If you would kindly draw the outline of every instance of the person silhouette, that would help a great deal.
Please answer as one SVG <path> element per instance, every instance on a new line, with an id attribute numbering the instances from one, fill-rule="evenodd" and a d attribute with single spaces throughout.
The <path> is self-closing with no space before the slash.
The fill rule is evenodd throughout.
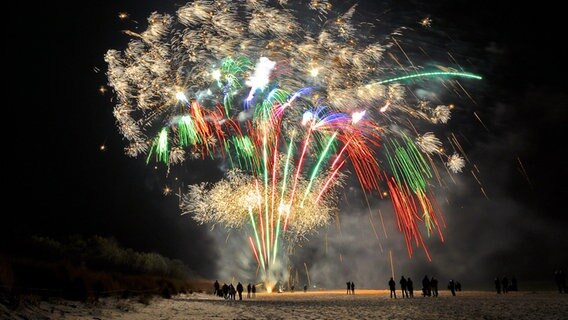
<path id="1" fill-rule="evenodd" d="M 408 298 L 407 284 L 407 280 L 403 277 L 405 276 L 401 276 L 401 278 L 399 282 L 401 287 L 402 295 L 403 298 Z"/>
<path id="2" fill-rule="evenodd" d="M 431 295 L 430 286 L 430 281 L 427 275 L 426 274 L 422 281 L 422 284 L 423 288 L 422 289 L 424 298 L 425 296 L 429 296 Z"/>
<path id="3" fill-rule="evenodd" d="M 432 291 L 432 296 L 434 297 L 438 297 L 438 280 L 434 277 L 432 277 L 430 282 L 430 286 Z"/>
<path id="4" fill-rule="evenodd" d="M 252 284 L 248 283 L 247 288 L 247 298 L 251 298 L 251 291 L 252 287 L 251 289 L 251 285 Z"/>
<path id="5" fill-rule="evenodd" d="M 451 292 L 453 297 L 454 296 L 457 294 L 455 294 L 456 288 L 455 284 L 453 280 L 450 280 L 448 286 L 448 288 Z"/>
<path id="6" fill-rule="evenodd" d="M 303 288 L 305 293 L 307 292 L 308 286 L 306 283 Z"/>
<path id="7" fill-rule="evenodd" d="M 494 280 L 495 288 L 497 292 L 497 294 L 500 294 L 501 292 L 501 282 L 499 278 L 500 277 L 496 277 Z"/>
<path id="8" fill-rule="evenodd" d="M 353 281 L 351 281 L 351 294 L 353 294 L 354 296 L 355 292 L 355 285 Z"/>
<path id="9" fill-rule="evenodd" d="M 390 291 L 390 298 L 393 298 L 393 295 L 395 299 L 397 298 L 396 295 L 396 290 L 395 285 L 396 287 L 396 283 L 393 278 L 394 277 L 391 277 L 388 283 Z"/>
<path id="10" fill-rule="evenodd" d="M 218 295 L 218 292 L 220 288 L 220 285 L 218 281 L 216 280 L 215 279 L 214 286 L 214 293 L 213 293 L 215 296 Z"/>
<path id="11" fill-rule="evenodd" d="M 252 297 L 255 298 L 256 296 L 256 286 L 254 283 L 252 286 Z"/>
<path id="12" fill-rule="evenodd" d="M 413 282 L 410 277 L 408 278 L 407 279 L 407 288 L 409 295 L 409 297 L 413 298 Z"/>
<path id="13" fill-rule="evenodd" d="M 509 288 L 508 289 L 509 284 L 508 279 L 505 275 L 505 277 L 503 277 L 502 282 L 502 290 L 505 295 L 507 293 Z"/>
<path id="14" fill-rule="evenodd" d="M 351 292 L 351 282 L 349 281 L 346 283 L 347 287 L 347 294 L 349 295 Z"/>
<path id="15" fill-rule="evenodd" d="M 236 296 L 236 290 L 232 283 L 229 285 L 230 289 L 229 292 L 230 300 L 235 300 Z"/>
<path id="16" fill-rule="evenodd" d="M 227 299 L 229 298 L 229 287 L 225 282 L 222 287 L 223 296 L 226 300 Z"/>
<path id="17" fill-rule="evenodd" d="M 239 282 L 238 283 L 236 289 L 239 296 L 239 300 L 242 300 L 243 285 Z"/>
<path id="18" fill-rule="evenodd" d="M 559 269 L 555 271 L 554 275 L 554 279 L 556 284 L 558 288 L 559 293 L 567 293 L 566 284 L 566 278 L 564 273 L 563 270 Z"/>

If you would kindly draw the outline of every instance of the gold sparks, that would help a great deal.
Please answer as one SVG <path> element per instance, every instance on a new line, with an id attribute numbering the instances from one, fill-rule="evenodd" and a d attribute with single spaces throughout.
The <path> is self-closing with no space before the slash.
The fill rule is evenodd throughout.
<path id="1" fill-rule="evenodd" d="M 418 23 L 424 27 L 431 27 L 432 19 L 428 17 L 426 17 L 422 19 Z"/>

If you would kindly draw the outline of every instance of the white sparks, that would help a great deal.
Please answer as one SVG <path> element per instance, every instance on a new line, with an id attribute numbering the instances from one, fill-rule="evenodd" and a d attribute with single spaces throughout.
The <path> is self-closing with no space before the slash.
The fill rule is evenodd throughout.
<path id="1" fill-rule="evenodd" d="M 175 95 L 176 99 L 179 101 L 186 102 L 187 104 L 188 100 L 186 96 L 185 93 L 181 92 L 177 92 Z"/>
<path id="2" fill-rule="evenodd" d="M 447 123 L 451 116 L 451 112 L 449 107 L 444 105 L 438 105 L 432 112 L 432 122 L 435 123 Z"/>
<path id="3" fill-rule="evenodd" d="M 448 160 L 446 164 L 449 169 L 454 173 L 460 173 L 464 167 L 465 165 L 465 161 L 459 154 L 455 153 L 450 156 L 449 156 Z"/>
<path id="4" fill-rule="evenodd" d="M 317 68 L 312 68 L 310 72 L 310 75 L 315 78 L 316 77 L 317 77 L 319 73 L 319 69 Z"/>
<path id="5" fill-rule="evenodd" d="M 219 81 L 220 81 L 221 77 L 221 71 L 218 69 L 214 69 L 216 70 L 213 70 L 211 74 L 214 80 Z"/>
<path id="6" fill-rule="evenodd" d="M 303 114 L 301 124 L 304 126 L 309 122 L 313 120 L 314 118 L 313 112 L 307 111 Z"/>
<path id="7" fill-rule="evenodd" d="M 359 122 L 364 116 L 366 112 L 366 110 L 362 110 L 364 111 L 354 112 L 352 115 L 352 123 L 355 124 Z"/>
<path id="8" fill-rule="evenodd" d="M 246 82 L 247 86 L 251 87 L 250 92 L 246 100 L 248 101 L 252 100 L 255 92 L 259 89 L 263 89 L 269 82 L 270 74 L 273 68 L 275 67 L 276 63 L 265 57 L 261 57 L 255 67 L 254 73 Z"/>
<path id="9" fill-rule="evenodd" d="M 385 105 L 378 110 L 382 113 L 386 112 L 390 105 L 390 103 L 388 100 Z"/>
<path id="10" fill-rule="evenodd" d="M 442 143 L 432 132 L 426 132 L 426 133 L 416 139 L 416 142 L 419 147 L 424 153 L 431 154 L 436 153 L 440 153 L 441 149 Z"/>

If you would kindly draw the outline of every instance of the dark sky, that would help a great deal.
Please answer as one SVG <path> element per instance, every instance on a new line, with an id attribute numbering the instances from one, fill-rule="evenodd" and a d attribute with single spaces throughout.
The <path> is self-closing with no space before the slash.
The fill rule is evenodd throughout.
<path id="1" fill-rule="evenodd" d="M 200 274 L 209 277 L 228 274 L 214 260 L 225 262 L 223 241 L 216 240 L 207 227 L 196 225 L 188 216 L 180 216 L 176 197 L 163 197 L 161 178 L 141 159 L 132 159 L 123 154 L 124 143 L 113 122 L 111 94 L 101 95 L 97 89 L 106 83 L 104 53 L 111 48 L 123 48 L 129 39 L 120 30 L 133 28 L 134 23 L 118 20 L 118 12 L 125 11 L 142 24 L 151 11 L 172 13 L 183 1 L 96 1 L 82 2 L 70 7 L 59 4 L 34 6 L 31 11 L 28 2 L 19 2 L 11 9 L 4 29 L 5 119 L 4 163 L 9 191 L 1 225 L 3 245 L 17 249 L 21 239 L 36 234 L 57 237 L 76 234 L 113 236 L 123 245 L 142 251 L 155 251 L 169 257 L 181 259 Z M 447 195 L 453 207 L 445 209 L 447 242 L 430 241 L 434 262 L 428 263 L 420 252 L 410 260 L 402 248 L 402 238 L 397 239 L 394 225 L 388 228 L 393 237 L 382 244 L 392 246 L 401 272 L 412 273 L 416 279 L 425 272 L 443 274 L 458 269 L 456 276 L 470 279 L 472 285 L 482 287 L 496 274 L 516 274 L 528 282 L 549 279 L 554 268 L 568 268 L 568 242 L 565 235 L 568 225 L 565 205 L 566 160 L 562 157 L 568 92 L 560 71 L 565 68 L 565 56 L 559 47 L 563 42 L 560 12 L 511 1 L 387 1 L 377 5 L 371 1 L 360 1 L 360 11 L 381 12 L 386 21 L 403 25 L 429 15 L 433 21 L 432 32 L 441 32 L 445 43 L 434 43 L 440 50 L 456 52 L 458 61 L 484 75 L 484 80 L 471 90 L 477 102 L 476 110 L 489 130 L 484 130 L 469 112 L 463 119 L 458 116 L 453 128 L 468 134 L 468 156 L 475 160 L 490 200 L 483 197 L 476 184 L 467 173 Z M 372 274 L 377 269 L 378 276 L 366 276 L 370 283 L 389 277 L 388 254 L 376 254 L 376 245 L 355 238 L 350 240 L 330 235 L 326 252 L 324 237 L 317 237 L 308 245 L 298 250 L 293 260 L 301 265 L 306 261 L 324 277 L 339 271 L 343 277 L 354 277 L 358 283 L 368 280 L 357 278 L 357 273 Z M 355 210 L 344 221 L 344 232 L 357 229 L 358 221 L 367 217 Z M 215 165 L 191 162 L 191 170 L 217 176 Z M 337 267 L 337 252 L 356 261 L 352 266 Z M 521 173 L 517 157 L 521 160 L 530 182 Z M 103 144 L 108 148 L 104 153 L 98 148 Z"/>

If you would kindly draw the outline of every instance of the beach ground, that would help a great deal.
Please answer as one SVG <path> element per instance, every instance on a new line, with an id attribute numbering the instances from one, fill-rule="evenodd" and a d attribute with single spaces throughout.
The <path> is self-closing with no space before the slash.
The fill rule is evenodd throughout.
<path id="1" fill-rule="evenodd" d="M 156 297 L 147 302 L 135 297 L 130 299 L 104 298 L 96 302 L 85 303 L 53 299 L 29 301 L 12 310 L 0 304 L 0 318 L 5 319 L 139 319 L 143 320 L 168 319 L 395 319 L 515 319 L 568 319 L 568 295 L 550 291 L 523 291 L 504 294 L 480 291 L 462 291 L 453 296 L 446 290 L 441 291 L 438 298 L 417 296 L 410 299 L 390 299 L 388 290 L 356 290 L 356 295 L 347 295 L 344 290 L 326 290 L 320 291 L 273 293 L 258 293 L 254 299 L 247 299 L 245 293 L 242 301 L 231 301 L 200 293 L 178 295 L 168 299 Z"/>

